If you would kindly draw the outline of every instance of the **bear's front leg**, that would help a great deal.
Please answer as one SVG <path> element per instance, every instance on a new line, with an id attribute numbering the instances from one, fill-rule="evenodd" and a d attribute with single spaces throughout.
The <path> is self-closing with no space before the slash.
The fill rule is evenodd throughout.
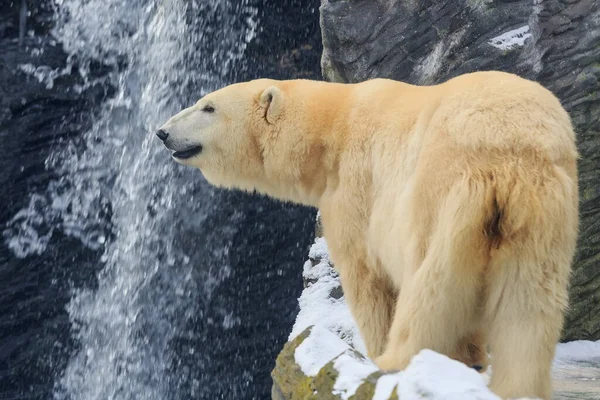
<path id="1" fill-rule="evenodd" d="M 363 263 L 355 263 L 351 264 L 344 264 L 339 270 L 345 298 L 354 319 L 358 326 L 362 338 L 365 344 L 368 356 L 373 359 L 381 354 L 385 348 L 393 314 L 395 301 L 397 296 L 390 281 L 385 277 L 377 274 L 371 270 Z"/>

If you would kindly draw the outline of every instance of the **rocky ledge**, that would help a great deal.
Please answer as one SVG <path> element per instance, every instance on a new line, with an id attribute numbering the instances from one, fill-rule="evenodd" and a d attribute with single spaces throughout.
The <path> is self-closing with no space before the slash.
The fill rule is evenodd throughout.
<path id="1" fill-rule="evenodd" d="M 424 350 L 413 358 L 409 366 L 402 372 L 383 372 L 365 355 L 365 347 L 345 302 L 339 278 L 329 258 L 326 241 L 321 237 L 316 238 L 303 269 L 304 290 L 299 300 L 300 310 L 288 342 L 279 355 L 271 375 L 273 379 L 272 398 L 276 400 L 300 400 L 317 399 L 321 400 L 414 399 L 445 400 L 449 399 L 474 400 L 500 400 L 488 388 L 490 369 L 481 374 L 463 364 L 430 350 Z M 553 367 L 555 400 L 579 399 L 587 400 L 600 399 L 600 342 L 576 341 L 559 345 Z"/>
<path id="2" fill-rule="evenodd" d="M 288 342 L 278 357 L 272 375 L 274 383 L 271 397 L 276 400 L 293 399 L 392 399 L 405 398 L 446 399 L 453 394 L 469 393 L 482 400 L 498 400 L 487 388 L 484 376 L 462 364 L 429 350 L 425 350 L 415 357 L 409 367 L 403 372 L 385 373 L 379 370 L 373 362 L 364 356 L 365 348 L 345 301 L 338 275 L 330 262 L 325 239 L 318 236 L 309 253 L 309 260 L 305 263 L 303 272 L 304 290 L 299 300 L 300 310 Z"/>

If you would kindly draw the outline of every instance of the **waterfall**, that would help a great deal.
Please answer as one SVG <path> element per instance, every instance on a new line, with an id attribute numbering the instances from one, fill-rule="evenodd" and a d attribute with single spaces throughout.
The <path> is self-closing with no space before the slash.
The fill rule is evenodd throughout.
<path id="1" fill-rule="evenodd" d="M 257 26 L 257 10 L 243 0 L 234 5 L 225 0 L 55 0 L 56 17 L 53 35 L 69 56 L 67 65 L 59 72 L 25 64 L 21 69 L 52 85 L 53 79 L 75 71 L 83 77 L 84 85 L 71 88 L 81 92 L 91 85 L 105 85 L 111 88 L 110 94 L 93 116 L 93 128 L 77 140 L 62 142 L 45 163 L 57 175 L 45 193 L 33 193 L 28 207 L 16 214 L 4 234 L 8 245 L 18 257 L 42 253 L 51 236 L 57 231 L 78 238 L 87 248 L 102 252 L 97 280 L 87 287 L 72 287 L 72 298 L 67 308 L 76 347 L 55 386 L 55 399 L 156 399 L 185 398 L 177 392 L 182 378 L 171 373 L 175 363 L 170 347 L 175 339 L 186 338 L 187 323 L 202 316 L 203 309 L 197 305 L 210 298 L 212 290 L 229 274 L 227 239 L 237 232 L 236 225 L 221 227 L 216 234 L 214 228 L 202 224 L 216 209 L 220 194 L 206 184 L 199 173 L 175 164 L 152 133 L 170 116 L 193 103 L 204 93 L 224 85 L 237 69 L 243 69 L 244 46 L 254 37 Z M 186 386 L 187 395 L 200 396 L 204 384 L 199 373 Z M 220 310 L 224 327 L 236 324 L 236 316 L 229 310 Z M 190 345 L 184 350 L 191 354 L 202 351 Z"/>

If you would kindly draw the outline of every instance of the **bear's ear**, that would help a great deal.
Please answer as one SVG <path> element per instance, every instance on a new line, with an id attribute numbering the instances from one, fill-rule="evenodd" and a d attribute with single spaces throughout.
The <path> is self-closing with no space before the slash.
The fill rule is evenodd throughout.
<path id="1" fill-rule="evenodd" d="M 278 87 L 274 86 L 270 86 L 262 92 L 259 103 L 264 112 L 264 116 L 268 123 L 274 123 L 281 114 L 283 110 L 284 106 L 284 96 L 282 91 Z"/>

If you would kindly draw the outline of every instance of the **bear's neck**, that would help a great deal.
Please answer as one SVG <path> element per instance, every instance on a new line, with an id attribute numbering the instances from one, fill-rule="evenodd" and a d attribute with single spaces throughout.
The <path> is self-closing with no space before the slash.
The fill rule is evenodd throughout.
<path id="1" fill-rule="evenodd" d="M 369 192 L 375 173 L 373 161 L 394 163 L 403 144 L 412 133 L 421 130 L 414 128 L 418 121 L 426 125 L 438 101 L 432 95 L 424 96 L 416 93 L 427 89 L 389 80 L 374 80 L 356 84 L 341 84 L 312 81 L 293 89 L 293 113 L 286 114 L 286 119 L 273 133 L 275 140 L 265 147 L 268 153 L 264 158 L 268 182 L 265 187 L 256 189 L 274 197 L 321 208 L 323 201 L 335 201 L 338 190 L 358 190 L 365 193 Z"/>
<path id="2" fill-rule="evenodd" d="M 307 92 L 303 93 L 297 112 L 284 123 L 285 131 L 275 132 L 276 142 L 274 147 L 267 146 L 269 153 L 265 158 L 267 173 L 267 185 L 258 190 L 273 197 L 319 208 L 324 193 L 338 186 L 342 158 L 347 158 L 348 148 L 352 148 L 353 156 L 366 158 L 356 153 L 361 151 L 368 152 L 366 140 L 357 136 L 350 125 L 349 112 L 357 109 L 346 102 L 351 101 L 353 85 L 348 85 L 319 82 L 312 82 Z M 358 151 L 356 146 L 360 141 L 364 141 Z"/>

